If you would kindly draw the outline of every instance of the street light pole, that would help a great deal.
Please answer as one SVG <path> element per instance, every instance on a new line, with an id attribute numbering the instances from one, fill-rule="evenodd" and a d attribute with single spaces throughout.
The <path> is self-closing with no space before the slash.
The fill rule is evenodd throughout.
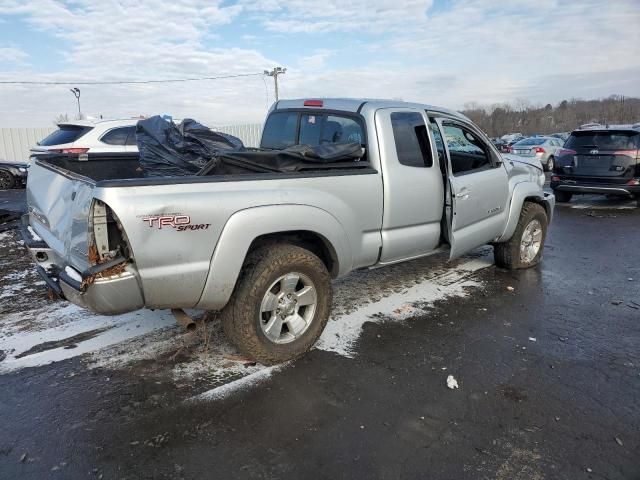
<path id="1" fill-rule="evenodd" d="M 69 90 L 73 93 L 73 94 L 77 100 L 78 110 L 78 120 L 82 119 L 81 109 L 80 104 L 80 91 L 81 90 L 76 87 L 73 88 Z"/>
<path id="2" fill-rule="evenodd" d="M 278 75 L 280 75 L 286 73 L 286 68 L 279 67 L 275 67 L 270 71 L 264 70 L 264 75 L 270 76 L 274 78 L 275 92 L 275 98 L 276 102 L 277 102 L 279 98 L 278 81 Z"/>

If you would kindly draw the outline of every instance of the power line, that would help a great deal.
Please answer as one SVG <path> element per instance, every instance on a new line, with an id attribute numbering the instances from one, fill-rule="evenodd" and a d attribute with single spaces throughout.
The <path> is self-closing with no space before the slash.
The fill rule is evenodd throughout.
<path id="1" fill-rule="evenodd" d="M 245 74 L 238 74 L 209 77 L 188 78 L 174 79 L 146 80 L 107 81 L 36 81 L 8 81 L 0 80 L 0 84 L 27 85 L 114 85 L 137 84 L 175 83 L 182 82 L 204 81 L 225 79 L 256 76 L 263 76 L 265 73 L 247 73 Z"/>

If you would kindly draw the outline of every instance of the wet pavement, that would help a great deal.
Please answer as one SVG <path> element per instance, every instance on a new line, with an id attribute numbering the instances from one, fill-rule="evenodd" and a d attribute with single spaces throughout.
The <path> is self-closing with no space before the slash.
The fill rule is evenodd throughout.
<path id="1" fill-rule="evenodd" d="M 244 363 L 224 338 L 215 316 L 190 311 L 199 321 L 196 332 L 181 332 L 166 312 L 140 312 L 117 317 L 99 317 L 47 299 L 15 234 L 0 234 L 0 478 L 101 478 L 106 479 L 297 478 L 572 479 L 579 478 L 640 479 L 640 250 L 640 212 L 633 202 L 583 197 L 557 209 L 540 267 L 514 273 L 493 267 L 486 248 L 448 265 L 441 255 L 373 271 L 358 271 L 335 283 L 336 297 L 332 318 L 317 347 L 299 361 L 272 369 Z M 447 375 L 454 375 L 460 388 L 451 390 L 446 385 Z M 20 206 L 19 194 L 10 200 Z"/>

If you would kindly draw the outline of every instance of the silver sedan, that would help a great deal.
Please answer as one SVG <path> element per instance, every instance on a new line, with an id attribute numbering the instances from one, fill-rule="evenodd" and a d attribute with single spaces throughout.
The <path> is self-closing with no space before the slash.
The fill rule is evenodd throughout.
<path id="1" fill-rule="evenodd" d="M 511 146 L 511 153 L 516 155 L 530 157 L 537 157 L 540 161 L 546 171 L 553 171 L 557 151 L 562 147 L 563 142 L 556 138 L 539 136 L 541 137 L 532 137 L 521 140 Z"/>

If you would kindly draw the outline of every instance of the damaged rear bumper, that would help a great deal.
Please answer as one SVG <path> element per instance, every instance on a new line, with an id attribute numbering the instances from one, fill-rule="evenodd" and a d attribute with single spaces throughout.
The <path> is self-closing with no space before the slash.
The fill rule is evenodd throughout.
<path id="1" fill-rule="evenodd" d="M 22 222 L 21 231 L 23 240 L 35 263 L 37 271 L 49 288 L 59 297 L 96 313 L 110 315 L 123 313 L 139 309 L 144 306 L 144 300 L 137 276 L 137 272 L 132 264 L 123 265 L 126 260 L 122 258 L 117 258 L 109 262 L 91 267 L 83 272 L 78 271 L 67 266 L 64 260 L 29 228 L 28 215 L 24 215 Z M 109 275 L 110 271 L 116 273 Z"/>

